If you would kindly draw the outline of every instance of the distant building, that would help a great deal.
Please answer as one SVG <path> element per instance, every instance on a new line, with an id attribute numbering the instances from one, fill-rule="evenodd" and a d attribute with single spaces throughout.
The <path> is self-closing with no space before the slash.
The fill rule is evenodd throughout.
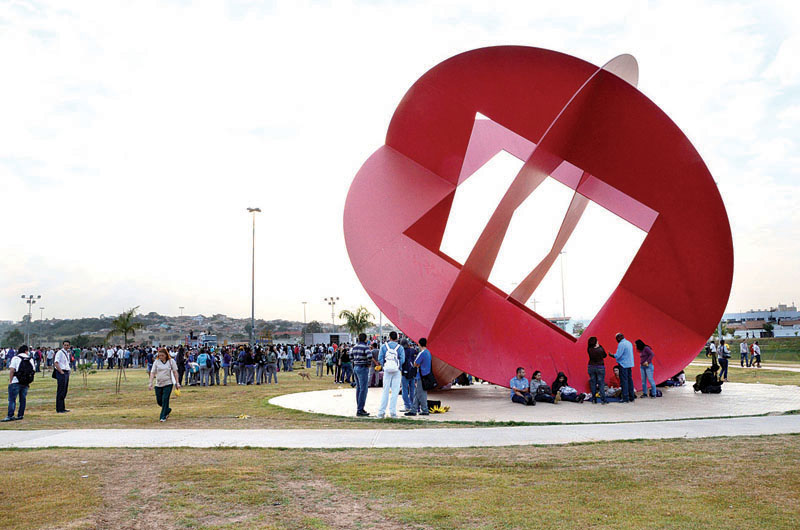
<path id="1" fill-rule="evenodd" d="M 350 333 L 306 333 L 304 336 L 304 342 L 306 345 L 321 344 L 342 344 L 352 342 Z"/>

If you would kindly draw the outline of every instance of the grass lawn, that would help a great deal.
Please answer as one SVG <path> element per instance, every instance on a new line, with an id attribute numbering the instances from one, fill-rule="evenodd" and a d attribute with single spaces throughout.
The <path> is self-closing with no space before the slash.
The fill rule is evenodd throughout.
<path id="1" fill-rule="evenodd" d="M 775 337 L 771 338 L 746 339 L 749 346 L 754 340 L 758 340 L 762 355 L 762 364 L 772 362 L 780 363 L 789 362 L 800 363 L 800 337 Z M 739 347 L 740 339 L 730 340 L 725 342 L 729 344 L 733 360 L 739 361 Z M 698 356 L 698 360 L 705 359 L 705 353 L 701 351 Z"/>
<path id="2" fill-rule="evenodd" d="M 171 396 L 171 406 L 175 411 L 165 425 L 158 422 L 160 408 L 156 404 L 154 392 L 148 389 L 148 376 L 143 369 L 129 369 L 120 394 L 115 393 L 116 370 L 102 370 L 87 376 L 89 386 L 85 389 L 80 375 L 76 372 L 71 376 L 66 405 L 71 412 L 67 414 L 55 414 L 56 381 L 48 375 L 38 374 L 28 393 L 26 417 L 25 421 L 0 424 L 0 429 L 106 428 L 147 427 L 172 428 L 375 428 L 375 421 L 318 415 L 268 405 L 268 399 L 282 394 L 342 387 L 333 383 L 332 376 L 317 378 L 312 375 L 309 381 L 300 377 L 297 367 L 294 372 L 279 373 L 279 384 L 241 386 L 231 382 L 226 386 L 202 387 L 182 387 L 181 397 Z M 409 421 L 387 421 L 380 423 L 382 428 L 409 426 Z M 3 384 L 0 402 L 4 412 L 7 401 L 7 384 Z M 433 428 L 442 427 L 436 422 L 416 421 L 416 426 Z M 0 377 L 9 377 L 6 371 L 0 373 Z M 241 415 L 250 416 L 246 419 L 237 419 Z"/>
<path id="3" fill-rule="evenodd" d="M 767 368 L 755 369 L 757 368 L 743 368 L 730 362 L 728 370 L 728 381 L 738 383 L 756 383 L 780 385 L 800 385 L 800 372 L 795 372 L 775 370 L 771 370 Z M 687 384 L 693 384 L 695 380 L 695 376 L 705 370 L 707 364 L 709 367 L 711 362 L 699 361 L 704 363 L 704 366 L 692 365 L 688 366 L 685 370 L 687 380 Z"/>
<path id="4" fill-rule="evenodd" d="M 53 527 L 88 528 L 426 528 L 441 529 L 464 528 L 685 528 L 792 529 L 800 527 L 800 467 L 788 463 L 800 461 L 800 435 L 689 440 L 618 442 L 546 447 L 393 450 L 127 449 L 0 450 L 0 462 L 6 470 L 5 506 L 26 506 L 25 510 L 5 510 L 2 527 L 12 529 Z M 37 502 L 28 502 L 33 491 Z"/>

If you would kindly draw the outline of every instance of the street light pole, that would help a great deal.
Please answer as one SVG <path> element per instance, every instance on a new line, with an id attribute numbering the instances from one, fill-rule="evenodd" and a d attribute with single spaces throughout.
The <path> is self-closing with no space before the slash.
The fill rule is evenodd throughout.
<path id="1" fill-rule="evenodd" d="M 247 211 L 253 214 L 252 217 L 252 259 L 251 282 L 251 319 L 250 342 L 251 350 L 254 350 L 255 344 L 254 313 L 254 289 L 255 267 L 255 214 L 261 212 L 260 208 L 247 207 Z"/>
<path id="2" fill-rule="evenodd" d="M 558 254 L 560 255 L 561 277 L 562 302 L 562 317 L 564 320 L 566 316 L 565 307 L 565 301 L 564 278 L 564 274 L 563 255 L 567 252 L 562 251 Z"/>
<path id="3" fill-rule="evenodd" d="M 44 307 L 40 307 L 40 334 L 43 338 L 43 312 L 45 309 Z M 39 341 L 40 343 L 41 346 L 41 336 Z"/>
<path id="4" fill-rule="evenodd" d="M 41 299 L 41 295 L 27 295 L 21 295 L 21 298 L 25 300 L 28 305 L 28 319 L 26 327 L 26 333 L 27 337 L 26 339 L 26 343 L 30 348 L 30 333 L 31 315 L 32 307 L 37 301 Z"/>
<path id="5" fill-rule="evenodd" d="M 331 297 L 327 297 L 323 299 L 331 306 L 332 330 L 335 334 L 336 331 L 335 318 L 335 307 L 336 303 L 339 299 L 339 297 Z"/>

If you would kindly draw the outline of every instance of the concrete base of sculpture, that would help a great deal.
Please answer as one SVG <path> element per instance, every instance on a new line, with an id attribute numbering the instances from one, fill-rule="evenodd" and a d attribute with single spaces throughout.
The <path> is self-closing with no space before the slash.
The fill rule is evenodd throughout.
<path id="1" fill-rule="evenodd" d="M 454 387 L 450 390 L 429 394 L 429 399 L 438 400 L 451 407 L 450 412 L 414 418 L 433 421 L 504 422 L 513 421 L 543 423 L 588 423 L 645 421 L 758 415 L 768 413 L 779 413 L 800 409 L 800 387 L 759 384 L 725 383 L 722 395 L 695 394 L 690 386 L 661 389 L 664 397 L 639 399 L 632 404 L 612 403 L 606 406 L 586 402 L 582 404 L 563 402 L 555 405 L 542 403 L 529 407 L 510 402 L 508 389 L 493 385 L 483 384 L 466 387 Z M 355 416 L 355 390 L 347 386 L 339 389 L 289 394 L 272 398 L 270 404 L 301 411 L 338 416 Z M 374 416 L 379 408 L 382 388 L 370 388 L 365 409 Z"/>

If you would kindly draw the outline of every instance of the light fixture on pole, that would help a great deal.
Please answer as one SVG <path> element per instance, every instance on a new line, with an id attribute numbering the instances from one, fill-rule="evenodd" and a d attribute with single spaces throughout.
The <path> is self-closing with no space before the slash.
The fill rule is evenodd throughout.
<path id="1" fill-rule="evenodd" d="M 334 333 L 336 332 L 335 317 L 335 307 L 336 303 L 339 299 L 339 297 L 327 297 L 323 299 L 331 306 L 332 329 Z"/>
<path id="2" fill-rule="evenodd" d="M 37 301 L 41 299 L 41 295 L 21 295 L 21 298 L 25 300 L 28 305 L 28 319 L 26 327 L 26 343 L 30 348 L 30 333 L 31 313 L 32 307 Z"/>
<path id="3" fill-rule="evenodd" d="M 261 209 L 256 207 L 248 207 L 246 211 L 252 213 L 252 259 L 251 282 L 251 318 L 250 341 L 251 350 L 253 350 L 255 346 L 254 312 L 254 289 L 255 267 L 255 214 L 261 212 Z"/>

